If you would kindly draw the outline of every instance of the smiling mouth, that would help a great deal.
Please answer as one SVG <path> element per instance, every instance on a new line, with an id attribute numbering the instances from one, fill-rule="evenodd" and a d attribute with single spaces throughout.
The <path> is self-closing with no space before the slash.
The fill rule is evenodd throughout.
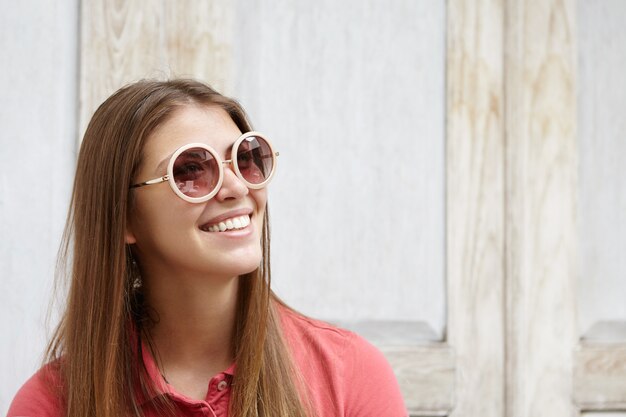
<path id="1" fill-rule="evenodd" d="M 213 225 L 204 225 L 200 227 L 201 230 L 207 232 L 222 232 L 234 230 L 242 229 L 246 227 L 250 224 L 251 220 L 249 215 L 243 215 L 228 219 Z"/>

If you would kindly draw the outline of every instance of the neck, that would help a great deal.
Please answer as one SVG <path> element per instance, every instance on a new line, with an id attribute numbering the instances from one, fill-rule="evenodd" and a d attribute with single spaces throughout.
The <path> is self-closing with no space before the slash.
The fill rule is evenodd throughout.
<path id="1" fill-rule="evenodd" d="M 157 317 L 156 323 L 149 330 L 155 352 L 155 358 L 163 374 L 170 382 L 183 375 L 192 373 L 203 379 L 210 378 L 217 373 L 223 371 L 231 365 L 234 359 L 232 340 L 236 315 L 238 282 L 238 277 L 229 278 L 197 277 L 193 279 L 184 279 L 172 276 L 151 275 L 145 284 L 145 295 L 148 306 L 156 311 Z"/>

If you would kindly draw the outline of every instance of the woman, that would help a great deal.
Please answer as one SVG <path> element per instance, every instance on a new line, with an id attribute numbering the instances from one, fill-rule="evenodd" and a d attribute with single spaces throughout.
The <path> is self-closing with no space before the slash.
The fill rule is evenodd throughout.
<path id="1" fill-rule="evenodd" d="M 263 134 L 253 132 L 244 112 L 237 102 L 221 95 L 204 84 L 190 80 L 143 81 L 124 87 L 104 102 L 95 113 L 85 133 L 80 152 L 70 212 L 64 238 L 64 260 L 71 251 L 71 282 L 65 313 L 48 347 L 47 364 L 21 388 L 11 406 L 8 416 L 84 416 L 101 417 L 174 415 L 179 416 L 406 416 L 406 412 L 393 374 L 381 354 L 357 335 L 305 317 L 285 306 L 270 290 L 269 236 L 266 186 L 275 171 L 277 154 Z"/>

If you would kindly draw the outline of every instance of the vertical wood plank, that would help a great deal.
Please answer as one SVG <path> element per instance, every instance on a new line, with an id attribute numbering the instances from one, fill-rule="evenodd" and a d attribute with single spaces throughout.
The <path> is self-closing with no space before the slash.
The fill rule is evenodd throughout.
<path id="1" fill-rule="evenodd" d="M 234 83 L 233 76 L 233 38 L 235 10 L 233 2 L 229 0 L 178 0 L 165 2 L 165 28 L 166 48 L 169 64 L 173 75 L 190 77 L 206 81 L 219 91 L 228 94 L 232 93 Z"/>
<path id="2" fill-rule="evenodd" d="M 232 32 L 234 4 L 227 0 L 189 0 L 158 2 L 112 2 L 104 0 L 81 1 L 80 82 L 80 128 L 81 136 L 92 114 L 100 103 L 124 84 L 144 78 L 166 78 L 172 76 L 189 76 L 203 80 L 228 94 L 232 88 Z"/>
<path id="3" fill-rule="evenodd" d="M 503 91 L 502 57 L 503 53 L 503 2 L 499 0 L 448 1 L 447 143 L 447 220 L 448 343 L 455 349 L 457 360 L 457 381 L 456 404 L 452 417 L 502 417 L 504 410 L 504 331 L 503 310 L 504 284 L 504 240 Z"/>
<path id="4" fill-rule="evenodd" d="M 573 352 L 577 341 L 575 300 L 576 204 L 577 149 L 575 136 L 576 114 L 575 72 L 576 68 L 575 0 L 507 0 L 506 27 L 505 81 L 507 206 L 506 210 L 507 330 L 507 366 L 506 415 L 510 417 L 572 416 L 577 415 L 572 399 Z"/>

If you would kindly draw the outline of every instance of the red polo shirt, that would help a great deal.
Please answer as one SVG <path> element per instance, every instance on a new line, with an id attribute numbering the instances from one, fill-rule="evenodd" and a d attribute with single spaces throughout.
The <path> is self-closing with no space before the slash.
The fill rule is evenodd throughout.
<path id="1" fill-rule="evenodd" d="M 406 417 L 407 413 L 394 375 L 388 363 L 378 350 L 358 335 L 322 322 L 306 318 L 284 309 L 281 314 L 284 335 L 295 362 L 309 388 L 311 398 L 319 417 Z M 207 395 L 204 400 L 191 399 L 178 392 L 163 379 L 148 349 L 144 347 L 143 352 L 146 369 L 160 391 L 169 395 L 179 409 L 181 416 L 228 417 L 228 408 L 235 365 L 214 376 L 209 382 Z M 8 417 L 62 417 L 63 413 L 58 398 L 53 397 L 45 385 L 43 373 L 52 369 L 45 367 L 26 382 L 17 394 L 9 410 Z M 141 404 L 147 417 L 157 417 L 156 410 L 152 409 L 150 401 Z M 58 380 L 58 375 L 51 376 Z"/>

